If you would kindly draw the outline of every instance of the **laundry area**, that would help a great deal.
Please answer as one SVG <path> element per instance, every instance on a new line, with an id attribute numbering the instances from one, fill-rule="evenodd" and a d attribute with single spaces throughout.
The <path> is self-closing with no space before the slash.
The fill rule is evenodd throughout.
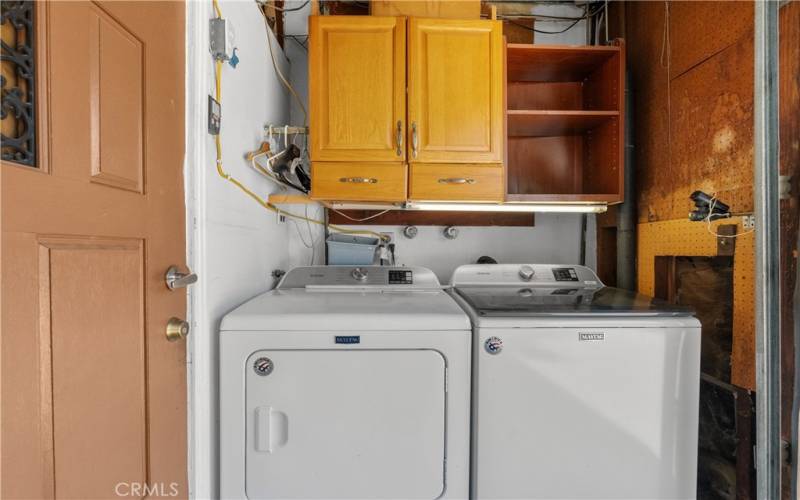
<path id="1" fill-rule="evenodd" d="M 200 499 L 741 500 L 798 498 L 800 286 L 797 267 L 800 209 L 800 1 L 374 0 L 22 1 L 2 2 L 2 246 L 0 498 L 14 499 L 196 498 Z"/>

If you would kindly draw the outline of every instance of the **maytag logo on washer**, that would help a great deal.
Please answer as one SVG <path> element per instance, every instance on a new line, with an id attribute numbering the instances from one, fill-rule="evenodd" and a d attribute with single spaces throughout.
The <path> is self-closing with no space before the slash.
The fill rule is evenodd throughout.
<path id="1" fill-rule="evenodd" d="M 605 341 L 605 334 L 602 332 L 579 332 L 579 341 Z"/>
<path id="2" fill-rule="evenodd" d="M 494 355 L 498 354 L 502 351 L 503 345 L 503 341 L 499 337 L 494 336 L 487 338 L 484 344 L 486 351 L 490 354 Z"/>

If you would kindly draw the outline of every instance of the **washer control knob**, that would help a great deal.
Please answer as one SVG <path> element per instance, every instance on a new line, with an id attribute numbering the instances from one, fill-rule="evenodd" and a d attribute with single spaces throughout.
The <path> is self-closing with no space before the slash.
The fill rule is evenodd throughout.
<path id="1" fill-rule="evenodd" d="M 522 265 L 519 270 L 519 276 L 525 281 L 529 281 L 534 277 L 535 272 L 532 266 L 528 265 Z"/>
<path id="2" fill-rule="evenodd" d="M 368 273 L 367 270 L 360 268 L 357 267 L 352 270 L 351 275 L 355 280 L 360 281 L 365 281 L 367 278 Z"/>

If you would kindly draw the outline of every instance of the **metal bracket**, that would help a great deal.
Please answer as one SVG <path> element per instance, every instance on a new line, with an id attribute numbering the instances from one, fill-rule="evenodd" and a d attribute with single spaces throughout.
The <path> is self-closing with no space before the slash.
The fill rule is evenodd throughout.
<path id="1" fill-rule="evenodd" d="M 264 130 L 265 136 L 269 137 L 273 135 L 303 135 L 308 134 L 308 127 L 295 126 L 283 125 L 265 125 Z"/>
<path id="2" fill-rule="evenodd" d="M 785 440 L 781 440 L 781 453 L 782 463 L 787 466 L 792 464 L 792 450 L 791 443 Z"/>
<path id="3" fill-rule="evenodd" d="M 793 179 L 791 175 L 780 175 L 779 178 L 778 194 L 780 200 L 788 200 L 791 196 L 791 184 Z"/>
<path id="4" fill-rule="evenodd" d="M 735 252 L 735 238 L 731 237 L 736 235 L 737 231 L 737 225 L 733 224 L 727 224 L 721 225 L 717 228 L 717 256 L 733 256 Z"/>

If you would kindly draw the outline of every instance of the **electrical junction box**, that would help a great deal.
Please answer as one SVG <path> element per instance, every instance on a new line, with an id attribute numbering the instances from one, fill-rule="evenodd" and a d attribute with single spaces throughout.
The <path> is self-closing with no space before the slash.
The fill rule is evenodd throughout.
<path id="1" fill-rule="evenodd" d="M 214 59 L 226 61 L 231 59 L 234 55 L 235 39 L 235 35 L 233 25 L 225 19 L 219 18 L 214 18 L 209 20 L 209 27 L 210 51 Z"/>

